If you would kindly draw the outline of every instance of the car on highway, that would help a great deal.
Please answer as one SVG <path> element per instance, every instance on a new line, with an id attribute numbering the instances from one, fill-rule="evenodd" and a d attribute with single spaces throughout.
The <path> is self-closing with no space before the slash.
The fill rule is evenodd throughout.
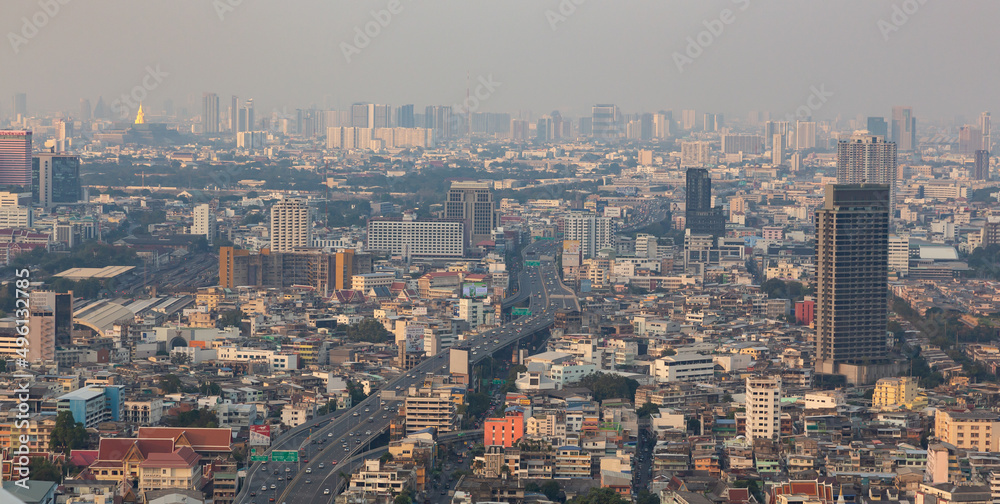
<path id="1" fill-rule="evenodd" d="M 262 485 L 261 487 L 261 491 L 265 491 L 267 490 L 267 486 L 266 485 Z"/>
<path id="2" fill-rule="evenodd" d="M 320 463 L 318 467 L 319 469 L 323 469 L 325 467 L 323 463 Z"/>
<path id="3" fill-rule="evenodd" d="M 327 437 L 333 437 L 333 433 L 331 432 L 329 433 L 328 433 Z"/>
<path id="4" fill-rule="evenodd" d="M 311 479 L 306 479 L 305 482 L 307 484 L 311 484 Z"/>
<path id="5" fill-rule="evenodd" d="M 289 473 L 290 472 L 290 468 L 286 467 L 285 470 L 286 473 Z"/>
<path id="6" fill-rule="evenodd" d="M 329 495 L 330 493 L 330 489 L 328 488 L 326 489 L 324 489 L 323 495 Z"/>
<path id="7" fill-rule="evenodd" d="M 305 473 L 309 474 L 313 471 L 312 470 L 311 468 L 306 468 Z"/>
<path id="8" fill-rule="evenodd" d="M 339 462 L 335 459 L 331 461 L 331 465 L 334 466 Z"/>
<path id="9" fill-rule="evenodd" d="M 272 490 L 276 488 L 276 485 L 272 483 L 270 486 L 270 490 L 271 488 Z"/>

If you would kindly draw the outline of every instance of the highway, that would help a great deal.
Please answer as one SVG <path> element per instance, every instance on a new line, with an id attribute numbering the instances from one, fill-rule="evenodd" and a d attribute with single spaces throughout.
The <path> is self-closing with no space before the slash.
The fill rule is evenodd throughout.
<path id="1" fill-rule="evenodd" d="M 401 400 L 381 400 L 381 394 L 376 392 L 349 410 L 313 420 L 290 431 L 272 443 L 271 450 L 303 450 L 305 455 L 300 463 L 256 462 L 248 470 L 247 479 L 234 502 L 238 504 L 289 503 L 332 503 L 342 477 L 341 472 L 348 473 L 359 465 L 350 461 L 355 455 L 369 450 L 371 441 L 384 432 L 401 405 Z M 526 246 L 522 253 L 525 260 L 539 261 L 539 266 L 526 266 L 520 275 L 519 294 L 529 292 L 529 308 L 532 312 L 498 328 L 471 336 L 459 345 L 470 349 L 470 366 L 503 348 L 553 324 L 556 309 L 580 309 L 573 291 L 561 283 L 554 261 L 562 242 L 554 240 L 541 240 Z M 422 382 L 426 374 L 448 373 L 449 353 L 448 349 L 422 362 L 406 373 L 387 383 L 384 388 L 404 395 L 410 386 Z"/>

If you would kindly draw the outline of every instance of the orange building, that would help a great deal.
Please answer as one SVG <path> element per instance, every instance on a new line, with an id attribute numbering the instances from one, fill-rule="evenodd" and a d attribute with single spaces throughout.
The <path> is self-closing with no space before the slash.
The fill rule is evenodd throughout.
<path id="1" fill-rule="evenodd" d="M 524 413 L 522 408 L 518 407 L 512 407 L 507 409 L 503 418 L 489 418 L 484 421 L 484 446 L 493 446 L 498 445 L 506 447 L 510 447 L 520 440 L 524 433 Z"/>

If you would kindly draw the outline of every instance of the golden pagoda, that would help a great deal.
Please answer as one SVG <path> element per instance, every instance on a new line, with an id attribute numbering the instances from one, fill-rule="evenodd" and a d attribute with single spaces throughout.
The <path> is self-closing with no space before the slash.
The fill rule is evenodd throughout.
<path id="1" fill-rule="evenodd" d="M 142 104 L 140 103 L 135 121 L 135 124 L 145 124 L 144 119 L 144 114 L 142 108 Z"/>

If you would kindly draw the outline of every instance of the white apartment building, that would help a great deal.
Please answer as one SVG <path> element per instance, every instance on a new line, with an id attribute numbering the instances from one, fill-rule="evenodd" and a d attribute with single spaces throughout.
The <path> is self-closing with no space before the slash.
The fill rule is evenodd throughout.
<path id="1" fill-rule="evenodd" d="M 122 412 L 122 419 L 125 422 L 148 426 L 155 426 L 159 424 L 163 414 L 164 404 L 161 398 L 144 400 L 129 400 L 123 401 Z"/>
<path id="2" fill-rule="evenodd" d="M 909 263 L 909 235 L 897 236 L 894 235 L 889 237 L 889 248 L 888 265 L 890 270 L 896 272 L 901 276 L 907 276 Z"/>
<path id="3" fill-rule="evenodd" d="M 710 162 L 710 142 L 695 141 L 693 142 L 681 142 L 681 162 L 682 166 L 700 166 Z"/>
<path id="4" fill-rule="evenodd" d="M 492 312 L 488 312 L 483 303 L 472 299 L 461 299 L 459 302 L 459 318 L 468 322 L 471 328 L 475 329 L 482 325 L 492 322 Z"/>
<path id="5" fill-rule="evenodd" d="M 298 369 L 298 355 L 294 354 L 287 354 L 279 353 L 273 350 L 256 349 L 235 347 L 220 347 L 218 350 L 218 360 L 224 361 L 245 362 L 264 361 L 268 363 L 272 370 L 276 371 L 283 370 Z"/>
<path id="6" fill-rule="evenodd" d="M 462 257 L 464 253 L 464 222 L 444 220 L 371 219 L 368 224 L 368 237 L 367 250 L 384 251 L 409 257 Z"/>
<path id="7" fill-rule="evenodd" d="M 376 273 L 370 273 L 355 275 L 351 276 L 352 282 L 351 281 L 352 289 L 367 292 L 373 288 L 378 287 L 389 287 L 395 280 L 395 274 L 390 272 L 378 272 Z"/>
<path id="8" fill-rule="evenodd" d="M 776 439 L 780 436 L 781 398 L 781 376 L 771 377 L 747 377 L 746 382 L 746 437 L 751 447 L 755 439 Z"/>
<path id="9" fill-rule="evenodd" d="M 283 406 L 281 413 L 281 420 L 283 424 L 291 428 L 305 423 L 313 417 L 315 413 L 315 408 L 313 404 L 300 403 L 298 404 L 287 404 Z"/>
<path id="10" fill-rule="evenodd" d="M 217 227 L 217 221 L 214 214 L 211 210 L 209 204 L 202 204 L 194 207 L 193 214 L 193 221 L 191 230 L 191 234 L 206 236 L 209 244 L 213 243 Z"/>
<path id="11" fill-rule="evenodd" d="M 581 252 L 584 258 L 592 258 L 602 249 L 613 247 L 614 239 L 612 221 L 610 217 L 601 217 L 591 214 L 572 214 L 564 218 L 564 239 L 580 241 Z"/>
<path id="12" fill-rule="evenodd" d="M 404 404 L 406 432 L 407 435 L 433 426 L 439 434 L 459 430 L 457 408 L 451 397 L 451 389 L 433 390 L 429 387 L 418 387 L 414 385 L 410 387 Z"/>
<path id="13" fill-rule="evenodd" d="M 306 200 L 301 198 L 285 198 L 271 206 L 270 235 L 271 244 L 270 248 L 272 252 L 288 252 L 300 247 L 310 247 L 311 229 L 311 222 L 310 209 Z"/>

